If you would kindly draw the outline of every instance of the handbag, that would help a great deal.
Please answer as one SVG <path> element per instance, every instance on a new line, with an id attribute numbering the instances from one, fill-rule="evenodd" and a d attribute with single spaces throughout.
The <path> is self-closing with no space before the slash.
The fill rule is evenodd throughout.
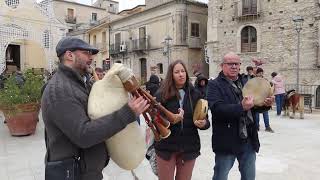
<path id="1" fill-rule="evenodd" d="M 45 129 L 45 142 L 47 149 L 47 154 L 45 166 L 45 180 L 80 180 L 80 157 L 75 155 L 74 157 L 62 160 L 56 161 L 49 161 L 50 154 L 49 151 L 49 144 L 47 140 L 47 133 Z M 79 155 L 81 153 L 80 149 L 79 151 Z"/>
<path id="2" fill-rule="evenodd" d="M 71 158 L 69 159 L 68 159 L 60 161 L 55 161 L 47 162 L 45 168 L 45 180 L 80 180 L 80 170 L 79 159 L 75 158 Z"/>

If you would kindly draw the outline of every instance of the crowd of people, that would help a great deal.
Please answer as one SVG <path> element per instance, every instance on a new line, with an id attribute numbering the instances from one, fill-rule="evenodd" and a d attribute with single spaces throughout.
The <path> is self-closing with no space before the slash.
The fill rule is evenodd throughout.
<path id="1" fill-rule="evenodd" d="M 220 65 L 222 70 L 217 77 L 211 80 L 199 73 L 193 85 L 184 62 L 180 60 L 173 61 L 169 66 L 166 76 L 163 80 L 156 74 L 152 74 L 149 80 L 145 85 L 149 93 L 169 111 L 180 117 L 180 121 L 169 126 L 171 133 L 169 137 L 160 141 L 155 141 L 152 145 L 156 163 L 155 170 L 160 180 L 191 180 L 195 162 L 200 153 L 200 138 L 198 130 L 205 130 L 212 126 L 212 149 L 215 154 L 213 180 L 228 180 L 228 174 L 237 158 L 240 170 L 242 180 L 254 180 L 256 175 L 255 168 L 256 154 L 259 150 L 260 145 L 258 135 L 259 127 L 259 113 L 263 114 L 266 131 L 273 132 L 270 126 L 268 111 L 276 98 L 277 114 L 281 114 L 281 104 L 283 100 L 283 80 L 276 72 L 272 73 L 272 84 L 275 88 L 275 96 L 265 98 L 263 106 L 258 108 L 254 107 L 254 96 L 243 96 L 242 89 L 249 80 L 256 77 L 263 77 L 263 69 L 247 67 L 247 74 L 240 74 L 241 59 L 237 54 L 230 52 L 223 57 Z M 148 101 L 142 97 L 130 99 L 128 103 L 117 110 L 94 121 L 90 120 L 87 111 L 88 99 L 91 87 L 96 80 L 89 76 L 89 70 L 94 56 L 99 51 L 82 40 L 72 37 L 66 37 L 59 41 L 56 50 L 60 63 L 56 72 L 43 89 L 43 95 L 41 105 L 43 119 L 45 126 L 45 138 L 47 149 L 45 162 L 46 166 L 45 171 L 46 180 L 65 178 L 70 175 L 73 179 L 90 180 L 99 180 L 103 179 L 102 170 L 108 165 L 109 157 L 104 141 L 122 130 L 129 124 L 135 121 L 149 106 Z M 196 104 L 199 99 L 207 99 L 212 116 L 211 123 L 208 118 L 193 120 L 193 116 Z M 102 69 L 98 68 L 94 70 L 99 80 L 105 75 Z"/>

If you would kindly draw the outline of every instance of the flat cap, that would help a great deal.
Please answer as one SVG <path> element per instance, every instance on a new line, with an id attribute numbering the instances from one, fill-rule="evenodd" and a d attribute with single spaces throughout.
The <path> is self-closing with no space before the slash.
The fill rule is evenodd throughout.
<path id="1" fill-rule="evenodd" d="M 56 52 L 58 57 L 59 57 L 64 53 L 69 50 L 70 51 L 81 50 L 85 50 L 90 51 L 93 55 L 98 53 L 99 51 L 99 50 L 93 47 L 86 42 L 78 38 L 74 37 L 64 37 L 66 38 L 62 38 L 58 43 L 56 47 Z"/>

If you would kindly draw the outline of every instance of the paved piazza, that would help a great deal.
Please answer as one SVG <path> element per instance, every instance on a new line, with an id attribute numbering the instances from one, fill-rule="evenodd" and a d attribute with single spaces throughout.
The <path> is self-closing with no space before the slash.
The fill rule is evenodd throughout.
<path id="1" fill-rule="evenodd" d="M 268 133 L 264 131 L 263 125 L 263 121 L 260 122 L 261 130 L 259 134 L 261 143 L 261 149 L 257 157 L 257 180 L 320 180 L 320 158 L 319 154 L 320 150 L 320 114 L 315 113 L 311 114 L 305 114 L 305 120 L 296 119 L 294 120 L 287 118 L 275 116 L 275 112 L 271 110 L 270 115 L 271 126 L 276 133 Z M 0 118 L 0 174 L 1 180 L 44 180 L 44 158 L 45 150 L 43 126 L 42 122 L 38 123 L 36 134 L 25 137 L 14 137 L 10 136 L 6 125 L 2 123 L 4 118 Z M 201 131 L 202 155 L 197 159 L 192 180 L 210 180 L 213 173 L 214 155 L 211 149 L 211 130 Z M 112 161 L 104 171 L 105 180 L 135 180 L 130 172 L 119 169 Z M 148 163 L 145 159 L 138 168 L 134 171 L 139 180 L 156 180 L 157 178 L 153 175 Z M 236 162 L 230 173 L 229 180 L 239 180 L 240 176 L 237 169 L 238 166 Z M 141 128 L 145 128 L 144 124 Z"/>

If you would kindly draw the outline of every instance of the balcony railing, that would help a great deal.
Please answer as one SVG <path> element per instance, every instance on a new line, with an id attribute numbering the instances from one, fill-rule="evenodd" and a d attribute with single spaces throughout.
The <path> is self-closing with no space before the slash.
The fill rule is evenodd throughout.
<path id="1" fill-rule="evenodd" d="M 242 20 L 243 19 L 249 18 L 252 17 L 256 17 L 260 16 L 260 0 L 240 0 L 242 1 L 235 2 L 234 5 L 235 13 L 235 17 Z"/>
<path id="2" fill-rule="evenodd" d="M 77 20 L 76 17 L 72 16 L 66 16 L 65 19 L 66 24 L 67 23 L 76 24 Z"/>
<path id="3" fill-rule="evenodd" d="M 142 38 L 138 39 L 132 40 L 132 51 L 145 50 L 147 50 L 149 45 L 148 42 L 148 38 Z"/>
<path id="4" fill-rule="evenodd" d="M 115 44 L 111 44 L 110 47 L 110 55 L 114 55 L 120 53 L 120 44 L 122 43 L 113 43 Z"/>
<path id="5" fill-rule="evenodd" d="M 201 39 L 197 37 L 189 37 L 188 40 L 188 44 L 189 48 L 202 48 L 203 46 L 203 44 L 201 44 Z"/>

